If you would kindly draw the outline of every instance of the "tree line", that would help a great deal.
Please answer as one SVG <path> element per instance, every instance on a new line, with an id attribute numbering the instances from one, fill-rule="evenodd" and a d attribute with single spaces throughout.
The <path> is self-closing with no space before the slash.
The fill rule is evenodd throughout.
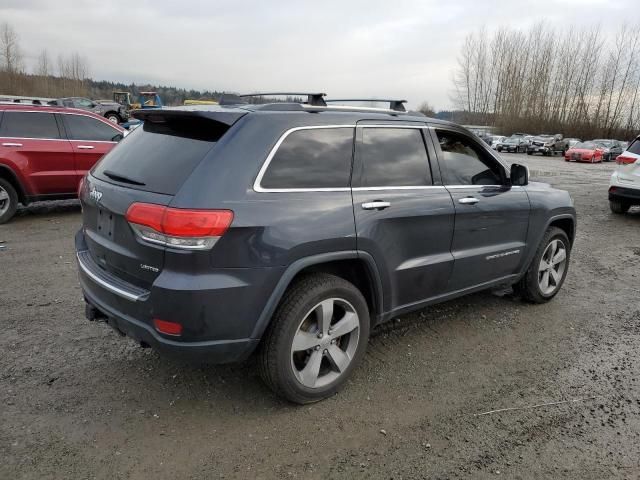
<path id="1" fill-rule="evenodd" d="M 540 23 L 525 31 L 502 28 L 490 34 L 485 28 L 466 36 L 455 71 L 452 99 L 459 109 L 469 113 L 477 123 L 496 126 L 504 134 L 522 131 L 533 133 L 556 133 L 583 138 L 633 138 L 640 129 L 640 26 L 621 25 L 614 37 L 608 37 L 597 27 L 582 29 L 567 27 L 559 31 Z"/>
<path id="2" fill-rule="evenodd" d="M 130 91 L 135 101 L 140 91 L 157 91 L 166 105 L 181 105 L 185 99 L 209 99 L 218 100 L 223 93 L 215 91 L 203 91 L 165 86 L 146 84 L 141 85 L 107 81 L 96 81 L 91 79 L 89 63 L 86 57 L 77 52 L 72 52 L 66 55 L 59 55 L 54 59 L 46 49 L 41 50 L 32 69 L 27 68 L 24 59 L 24 55 L 19 43 L 19 36 L 9 23 L 0 23 L 0 94 L 22 96 L 58 98 L 72 96 L 80 96 L 95 99 L 112 99 L 114 91 Z"/>

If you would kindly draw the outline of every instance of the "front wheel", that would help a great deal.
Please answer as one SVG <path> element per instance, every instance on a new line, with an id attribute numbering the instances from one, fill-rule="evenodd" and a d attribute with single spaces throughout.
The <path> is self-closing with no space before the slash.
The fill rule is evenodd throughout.
<path id="1" fill-rule="evenodd" d="M 310 274 L 301 278 L 290 287 L 281 302 L 263 339 L 258 353 L 260 374 L 267 385 L 277 394 L 295 403 L 303 404 L 315 402 L 333 395 L 343 385 L 363 356 L 368 342 L 370 321 L 367 303 L 360 291 L 352 284 L 341 278 L 326 274 Z"/>
<path id="2" fill-rule="evenodd" d="M 516 284 L 515 289 L 524 300 L 534 303 L 544 303 L 550 300 L 558 293 L 567 275 L 570 258 L 570 243 L 567 235 L 562 229 L 555 227 L 549 227 L 540 244 L 533 260 L 523 278 Z"/>
<path id="3" fill-rule="evenodd" d="M 119 124 L 120 123 L 120 119 L 118 115 L 113 113 L 109 113 L 105 118 L 109 121 L 115 124 Z"/>

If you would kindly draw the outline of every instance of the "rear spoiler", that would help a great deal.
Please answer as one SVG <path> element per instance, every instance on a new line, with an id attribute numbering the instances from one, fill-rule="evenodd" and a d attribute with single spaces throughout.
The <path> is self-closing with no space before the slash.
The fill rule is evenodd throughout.
<path id="1" fill-rule="evenodd" d="M 191 108 L 181 108 L 177 109 L 169 108 L 141 109 L 134 110 L 131 114 L 133 117 L 142 121 L 148 121 L 152 123 L 164 123 L 171 119 L 186 118 L 199 118 L 217 122 L 228 126 L 232 125 L 249 112 L 238 110 L 226 110 L 200 109 L 195 106 Z"/>

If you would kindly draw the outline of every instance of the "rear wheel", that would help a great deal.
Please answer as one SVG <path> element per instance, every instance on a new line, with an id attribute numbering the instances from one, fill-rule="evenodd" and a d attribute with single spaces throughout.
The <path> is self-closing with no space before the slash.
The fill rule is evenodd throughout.
<path id="1" fill-rule="evenodd" d="M 18 196 L 15 189 L 11 183 L 3 178 L 0 178 L 0 224 L 6 223 L 8 221 L 13 217 L 17 209 L 18 201 Z"/>
<path id="2" fill-rule="evenodd" d="M 369 336 L 369 313 L 366 301 L 359 290 L 352 284 L 336 276 L 325 274 L 311 274 L 303 277 L 290 287 L 279 306 L 263 339 L 258 353 L 260 374 L 267 385 L 277 394 L 293 402 L 301 404 L 311 403 L 333 395 L 345 382 L 364 354 Z"/>
<path id="3" fill-rule="evenodd" d="M 630 208 L 630 205 L 617 200 L 610 200 L 609 203 L 611 212 L 617 214 L 623 214 L 627 212 Z"/>
<path id="4" fill-rule="evenodd" d="M 546 232 L 540 244 L 533 260 L 525 275 L 515 287 L 516 291 L 521 295 L 524 300 L 534 303 L 544 303 L 552 299 L 559 291 L 566 277 L 570 258 L 570 243 L 566 234 L 562 229 L 555 227 L 550 227 Z"/>

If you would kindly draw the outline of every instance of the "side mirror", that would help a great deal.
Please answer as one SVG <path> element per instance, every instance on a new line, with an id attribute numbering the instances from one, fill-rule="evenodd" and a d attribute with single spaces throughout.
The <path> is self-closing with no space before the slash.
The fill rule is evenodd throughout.
<path id="1" fill-rule="evenodd" d="M 125 134 L 124 134 L 119 133 L 112 137 L 112 141 L 117 142 L 121 141 L 124 138 Z"/>
<path id="2" fill-rule="evenodd" d="M 510 170 L 510 178 L 512 186 L 523 186 L 528 185 L 529 181 L 529 171 L 527 166 L 516 164 L 512 164 Z"/>

